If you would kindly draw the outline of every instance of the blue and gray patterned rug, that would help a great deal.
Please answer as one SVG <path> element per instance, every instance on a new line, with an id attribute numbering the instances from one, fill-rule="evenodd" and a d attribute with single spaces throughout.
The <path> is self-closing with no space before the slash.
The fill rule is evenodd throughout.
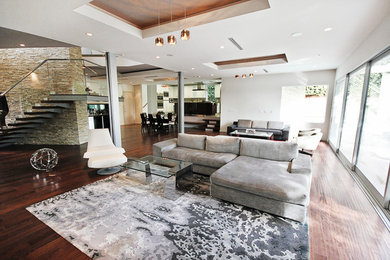
<path id="1" fill-rule="evenodd" d="M 125 173 L 120 173 L 101 181 L 96 182 L 32 205 L 26 209 L 91 258 L 118 259 L 309 259 L 308 225 L 284 219 L 237 205 L 217 200 L 206 195 L 176 192 L 174 197 L 167 187 L 167 179 L 155 176 L 146 180 L 144 173 L 129 170 Z"/>

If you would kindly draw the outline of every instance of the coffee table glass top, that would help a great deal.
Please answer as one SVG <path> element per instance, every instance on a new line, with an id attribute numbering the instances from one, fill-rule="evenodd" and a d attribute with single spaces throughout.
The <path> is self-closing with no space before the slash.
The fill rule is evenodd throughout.
<path id="1" fill-rule="evenodd" d="M 184 161 L 175 160 L 158 157 L 149 155 L 151 156 L 146 156 L 141 158 L 137 158 L 129 157 L 126 163 L 122 165 L 123 167 L 140 171 L 168 178 L 175 175 L 179 172 L 191 167 L 192 163 Z"/>
<path id="2" fill-rule="evenodd" d="M 246 130 L 236 130 L 232 132 L 231 131 L 230 135 L 236 135 L 249 136 L 253 136 L 266 138 L 270 139 L 273 135 L 273 133 L 272 132 L 254 131 L 247 132 Z"/>

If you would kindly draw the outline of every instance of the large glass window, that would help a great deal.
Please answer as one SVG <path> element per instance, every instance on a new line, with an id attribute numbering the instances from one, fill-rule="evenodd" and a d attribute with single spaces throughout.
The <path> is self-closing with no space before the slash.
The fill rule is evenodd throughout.
<path id="1" fill-rule="evenodd" d="M 361 143 L 360 148 L 357 165 L 359 169 L 373 185 L 383 197 L 384 196 L 390 161 L 390 53 L 388 55 L 372 64 L 369 82 L 369 84 L 364 121 L 362 131 Z"/>
<path id="2" fill-rule="evenodd" d="M 338 136 L 339 128 L 341 117 L 343 101 L 345 85 L 345 80 L 339 80 L 341 81 L 337 81 L 334 91 L 332 107 L 331 118 L 331 125 L 329 135 L 329 139 L 332 144 L 336 146 L 338 145 Z"/>
<path id="3" fill-rule="evenodd" d="M 365 66 L 355 72 L 350 74 L 347 91 L 347 95 L 345 112 L 343 125 L 343 129 L 341 137 L 340 150 L 345 157 L 352 163 L 354 147 L 361 105 L 362 92 L 363 88 L 365 71 Z"/>

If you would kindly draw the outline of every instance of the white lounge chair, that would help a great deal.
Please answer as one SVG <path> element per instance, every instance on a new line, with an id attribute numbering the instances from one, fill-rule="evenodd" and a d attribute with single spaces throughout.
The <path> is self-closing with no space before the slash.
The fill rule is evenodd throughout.
<path id="1" fill-rule="evenodd" d="M 88 158 L 88 167 L 100 169 L 96 172 L 100 175 L 107 175 L 115 173 L 120 171 L 122 169 L 119 166 L 127 161 L 127 157 L 124 155 L 125 151 L 122 147 L 116 147 L 113 143 L 108 129 L 89 129 L 89 134 L 87 152 L 84 153 L 84 158 Z"/>

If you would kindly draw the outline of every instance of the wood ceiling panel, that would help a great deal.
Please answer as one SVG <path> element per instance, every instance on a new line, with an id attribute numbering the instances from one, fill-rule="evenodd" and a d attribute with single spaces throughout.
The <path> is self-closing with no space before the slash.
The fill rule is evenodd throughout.
<path id="1" fill-rule="evenodd" d="M 160 11 L 160 23 L 170 22 L 171 18 L 171 4 L 172 6 L 172 21 L 183 19 L 185 10 L 187 14 L 187 17 L 193 16 L 240 3 L 246 2 L 249 0 L 185 0 L 187 1 L 179 0 L 109 0 L 93 0 L 90 4 L 118 17 L 141 29 L 149 28 L 158 25 L 158 14 Z"/>
<path id="2" fill-rule="evenodd" d="M 214 62 L 214 64 L 218 66 L 218 69 L 223 69 L 240 68 L 256 66 L 268 65 L 275 64 L 281 64 L 286 63 L 288 62 L 287 58 L 285 54 L 278 54 L 276 55 L 266 56 L 247 58 L 243 59 L 231 60 Z"/>

